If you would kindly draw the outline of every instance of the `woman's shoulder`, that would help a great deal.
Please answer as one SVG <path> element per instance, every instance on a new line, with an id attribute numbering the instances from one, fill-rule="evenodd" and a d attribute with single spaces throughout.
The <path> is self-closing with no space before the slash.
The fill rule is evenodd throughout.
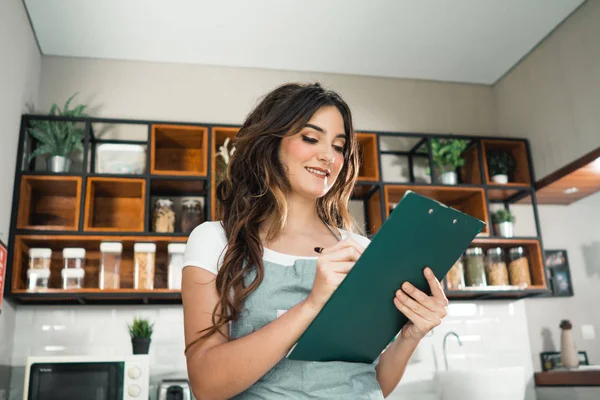
<path id="1" fill-rule="evenodd" d="M 220 221 L 207 221 L 196 227 L 188 237 L 184 259 L 184 265 L 200 267 L 216 274 L 222 262 L 221 257 L 226 246 L 227 242 L 225 231 Z"/>

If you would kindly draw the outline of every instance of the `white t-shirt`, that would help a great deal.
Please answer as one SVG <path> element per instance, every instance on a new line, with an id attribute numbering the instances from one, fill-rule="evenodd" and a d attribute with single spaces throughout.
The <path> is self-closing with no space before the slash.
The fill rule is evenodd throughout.
<path id="1" fill-rule="evenodd" d="M 196 227 L 190 235 L 187 242 L 183 266 L 192 266 L 199 267 L 216 274 L 221 265 L 227 244 L 225 231 L 220 221 L 207 221 Z M 264 247 L 263 259 L 278 264 L 286 266 L 293 265 L 296 260 L 301 259 L 317 259 L 317 256 L 313 257 L 297 256 L 280 253 Z M 370 240 L 363 236 L 339 229 L 343 240 L 349 236 L 364 247 L 368 246 Z"/>

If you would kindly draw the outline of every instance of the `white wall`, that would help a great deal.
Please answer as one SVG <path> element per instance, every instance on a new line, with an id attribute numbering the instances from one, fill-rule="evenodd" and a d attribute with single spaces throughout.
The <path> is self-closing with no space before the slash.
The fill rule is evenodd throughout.
<path id="1" fill-rule="evenodd" d="M 536 371 L 541 371 L 539 354 L 543 351 L 560 351 L 560 331 L 559 324 L 562 319 L 570 319 L 574 326 L 574 337 L 579 348 L 587 352 L 591 363 L 600 364 L 600 313 L 597 308 L 600 302 L 600 192 L 567 206 L 559 206 L 543 205 L 538 207 L 544 247 L 548 249 L 563 249 L 567 250 L 574 290 L 574 296 L 565 298 L 534 298 L 526 300 L 526 305 L 532 352 L 532 361 Z M 528 206 L 513 206 L 517 221 L 516 226 L 520 232 L 534 231 L 534 224 Z M 582 325 L 593 325 L 597 336 L 595 340 L 584 340 L 581 331 Z"/>
<path id="2" fill-rule="evenodd" d="M 88 103 L 94 116 L 160 120 L 214 122 L 240 124 L 259 97 L 283 83 L 291 81 L 313 82 L 318 81 L 325 86 L 339 92 L 351 106 L 357 128 L 386 131 L 451 132 L 466 134 L 490 134 L 495 131 L 494 108 L 491 88 L 487 86 L 351 76 L 331 74 L 301 73 L 266 70 L 160 63 L 83 59 L 44 56 L 40 92 L 40 110 L 47 111 L 53 102 L 64 102 L 73 92 L 81 92 L 79 100 Z"/>
<path id="3" fill-rule="evenodd" d="M 497 104 L 498 135 L 529 137 L 531 144 L 537 181 L 592 150 L 600 146 L 600 134 L 598 128 L 600 124 L 600 47 L 597 42 L 600 35 L 600 0 L 588 0 L 530 54 L 507 75 L 494 86 L 494 98 Z"/>
<path id="4" fill-rule="evenodd" d="M 16 159 L 16 153 L 20 122 L 20 117 L 27 102 L 35 103 L 37 99 L 40 75 L 41 58 L 21 0 L 5 0 L 0 2 L 0 162 L 0 239 L 7 244 L 11 213 L 14 175 Z M 10 305 L 5 303 L 0 318 L 0 365 L 10 365 L 14 325 L 15 311 Z M 0 390 L 2 390 L 2 382 L 0 382 Z"/>

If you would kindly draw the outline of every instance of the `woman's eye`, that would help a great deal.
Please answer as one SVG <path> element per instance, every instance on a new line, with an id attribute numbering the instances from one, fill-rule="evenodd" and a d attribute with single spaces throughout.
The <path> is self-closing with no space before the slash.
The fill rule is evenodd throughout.
<path id="1" fill-rule="evenodd" d="M 340 146 L 333 146 L 336 151 L 342 154 L 344 154 L 344 147 Z"/>
<path id="2" fill-rule="evenodd" d="M 311 143 L 313 144 L 318 142 L 318 140 L 317 139 L 306 136 L 303 135 L 302 137 L 303 141 L 308 142 L 306 143 Z"/>

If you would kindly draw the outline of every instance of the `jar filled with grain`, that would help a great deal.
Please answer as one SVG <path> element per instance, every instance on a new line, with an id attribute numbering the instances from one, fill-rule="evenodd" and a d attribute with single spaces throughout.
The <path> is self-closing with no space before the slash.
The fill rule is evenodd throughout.
<path id="1" fill-rule="evenodd" d="M 100 265 L 99 288 L 104 290 L 109 289 L 120 289 L 120 267 L 122 256 L 122 243 L 118 242 L 102 242 L 100 245 Z"/>
<path id="2" fill-rule="evenodd" d="M 29 248 L 29 269 L 50 269 L 52 252 L 51 248 Z"/>
<path id="3" fill-rule="evenodd" d="M 181 226 L 181 232 L 186 233 L 191 233 L 193 230 L 195 228 L 203 222 L 202 207 L 201 203 L 199 199 L 189 198 L 183 198 L 182 201 Z"/>
<path id="4" fill-rule="evenodd" d="M 449 271 L 446 277 L 447 288 L 450 290 L 459 290 L 465 288 L 464 269 L 463 259 L 462 255 L 455 263 Z"/>
<path id="5" fill-rule="evenodd" d="M 174 232 L 175 224 L 175 213 L 173 209 L 173 202 L 169 199 L 160 199 L 156 201 L 153 212 L 152 224 L 154 232 L 169 233 Z"/>
<path id="6" fill-rule="evenodd" d="M 499 247 L 488 249 L 487 253 L 486 262 L 485 268 L 488 285 L 495 286 L 500 286 L 509 285 L 508 272 L 503 253 L 502 249 Z"/>
<path id="7" fill-rule="evenodd" d="M 81 268 L 65 268 L 61 270 L 62 282 L 62 288 L 66 290 L 81 289 L 83 286 L 83 282 L 85 274 L 85 270 Z"/>
<path id="8" fill-rule="evenodd" d="M 509 273 L 511 286 L 512 285 L 518 286 L 523 288 L 531 286 L 531 279 L 529 265 L 524 248 L 522 247 L 517 247 L 509 249 Z"/>
<path id="9" fill-rule="evenodd" d="M 155 262 L 156 244 L 152 243 L 136 243 L 134 246 L 134 289 L 145 290 L 153 290 L 154 286 L 155 266 Z"/>
<path id="10" fill-rule="evenodd" d="M 478 247 L 466 249 L 464 260 L 464 264 L 465 274 L 464 272 L 466 286 L 472 287 L 485 286 L 487 285 L 483 253 L 482 248 Z"/>

